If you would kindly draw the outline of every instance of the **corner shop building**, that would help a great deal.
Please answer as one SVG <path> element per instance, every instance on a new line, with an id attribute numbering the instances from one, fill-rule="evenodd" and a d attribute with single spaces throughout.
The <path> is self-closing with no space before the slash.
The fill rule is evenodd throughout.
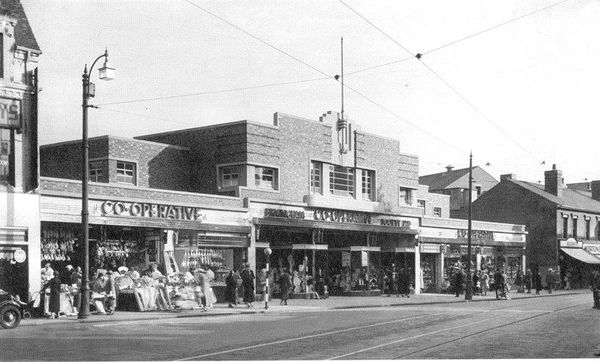
<path id="1" fill-rule="evenodd" d="M 418 237 L 426 210 L 433 209 L 440 220 L 447 218 L 449 203 L 445 195 L 430 195 L 418 185 L 418 157 L 400 152 L 399 141 L 363 132 L 353 121 L 339 120 L 337 113 L 327 112 L 317 121 L 276 113 L 272 125 L 244 121 L 136 137 L 132 140 L 109 136 L 97 137 L 90 141 L 91 200 L 97 199 L 94 210 L 101 213 L 94 224 L 106 226 L 98 231 L 102 240 L 119 240 L 137 230 L 134 240 L 143 236 L 157 242 L 159 259 L 172 245 L 183 245 L 181 240 L 205 240 L 195 232 L 187 233 L 180 230 L 199 230 L 212 237 L 210 245 L 220 248 L 235 239 L 240 250 L 227 259 L 233 261 L 226 267 L 236 267 L 244 259 L 259 270 L 267 262 L 262 251 L 267 246 L 273 249 L 272 265 L 292 268 L 315 277 L 319 270 L 329 276 L 347 274 L 346 291 L 360 288 L 357 277 L 361 271 L 370 276 L 378 277 L 382 269 L 394 263 L 411 271 L 416 286 L 421 284 L 421 254 L 437 250 L 440 255 L 445 249 L 425 246 Z M 41 147 L 42 191 L 42 222 L 49 227 L 61 227 L 56 222 L 78 223 L 77 182 L 80 178 L 79 157 L 80 142 L 74 141 Z M 179 220 L 186 207 L 196 207 L 206 211 L 206 220 Z M 161 218 L 145 217 L 145 205 L 166 205 Z M 435 285 L 441 285 L 444 267 L 442 262 L 434 271 Z M 55 206 L 65 202 L 72 213 L 68 221 Z M 524 243 L 525 229 L 507 225 L 506 230 L 521 235 Z M 167 236 L 164 241 L 160 235 L 148 236 L 153 227 Z M 178 266 L 184 269 L 192 266 L 182 260 Z M 54 198 L 52 202 L 44 202 L 45 197 Z M 202 227 L 213 224 L 213 231 Z"/>

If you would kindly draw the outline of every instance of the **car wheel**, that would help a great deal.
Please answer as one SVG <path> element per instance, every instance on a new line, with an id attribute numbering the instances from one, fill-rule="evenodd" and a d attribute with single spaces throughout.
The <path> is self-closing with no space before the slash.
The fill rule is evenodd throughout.
<path id="1" fill-rule="evenodd" d="M 8 329 L 16 328 L 19 324 L 21 319 L 21 314 L 18 308 L 10 305 L 5 307 L 0 310 L 0 324 L 3 328 Z"/>

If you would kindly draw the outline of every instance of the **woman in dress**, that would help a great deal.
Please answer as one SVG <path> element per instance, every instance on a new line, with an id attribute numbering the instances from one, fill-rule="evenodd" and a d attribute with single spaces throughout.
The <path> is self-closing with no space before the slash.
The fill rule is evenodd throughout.
<path id="1" fill-rule="evenodd" d="M 253 307 L 253 303 L 255 299 L 254 281 L 255 277 L 254 272 L 250 268 L 248 263 L 246 263 L 244 268 L 241 273 L 242 285 L 244 290 L 243 301 L 247 306 L 249 308 Z"/>
<path id="2" fill-rule="evenodd" d="M 236 303 L 237 305 L 236 296 L 236 291 L 237 285 L 233 270 L 232 269 L 226 279 L 225 299 L 228 304 L 228 308 L 233 308 Z"/>
<path id="3" fill-rule="evenodd" d="M 482 270 L 480 280 L 482 295 L 487 296 L 487 292 L 488 292 L 490 288 L 489 281 L 489 276 L 487 272 Z"/>
<path id="4" fill-rule="evenodd" d="M 291 277 L 287 270 L 283 270 L 279 278 L 279 284 L 281 295 L 281 300 L 280 305 L 287 305 L 287 301 L 289 298 L 289 292 L 291 288 L 292 284 Z"/>
<path id="5" fill-rule="evenodd" d="M 58 271 L 54 271 L 52 279 L 48 280 L 42 288 L 42 292 L 48 288 L 49 288 L 50 292 L 49 297 L 49 314 L 50 312 L 49 318 L 53 319 L 58 317 L 60 312 L 60 298 L 61 282 L 60 277 Z"/>

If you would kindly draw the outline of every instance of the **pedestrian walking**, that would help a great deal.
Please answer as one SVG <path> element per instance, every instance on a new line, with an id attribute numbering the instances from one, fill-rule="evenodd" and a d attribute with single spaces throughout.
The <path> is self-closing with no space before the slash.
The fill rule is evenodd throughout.
<path id="1" fill-rule="evenodd" d="M 242 285 L 244 290 L 243 297 L 243 301 L 247 306 L 249 308 L 253 307 L 253 303 L 255 300 L 255 294 L 254 283 L 255 277 L 254 273 L 250 268 L 249 263 L 246 263 L 243 269 L 240 274 L 242 281 Z"/>
<path id="2" fill-rule="evenodd" d="M 106 293 L 105 310 L 109 316 L 113 314 L 116 308 L 116 291 L 115 282 L 112 270 L 108 270 L 107 275 L 108 277 L 106 281 Z"/>
<path id="3" fill-rule="evenodd" d="M 389 289 L 390 295 L 387 296 L 390 296 L 391 294 L 395 294 L 397 298 L 398 296 L 399 298 L 398 283 L 398 274 L 395 267 L 395 264 L 392 264 L 392 268 L 390 272 L 389 283 Z"/>
<path id="4" fill-rule="evenodd" d="M 479 295 L 480 293 L 480 281 L 479 274 L 476 272 L 473 273 L 472 282 L 473 294 L 475 295 Z"/>
<path id="5" fill-rule="evenodd" d="M 524 277 L 522 271 L 519 269 L 516 274 L 515 280 L 515 284 L 517 287 L 517 293 L 524 293 Z"/>
<path id="6" fill-rule="evenodd" d="M 541 273 L 538 270 L 535 274 L 534 281 L 536 291 L 536 295 L 539 295 L 541 290 L 543 289 Z"/>
<path id="7" fill-rule="evenodd" d="M 593 299 L 594 302 L 593 307 L 595 309 L 600 309 L 600 272 L 598 269 L 594 269 L 591 275 L 590 281 Z"/>
<path id="8" fill-rule="evenodd" d="M 489 280 L 489 276 L 487 272 L 488 271 L 482 271 L 481 274 L 480 282 L 481 284 L 481 291 L 484 296 L 487 296 L 487 293 L 490 289 Z"/>
<path id="9" fill-rule="evenodd" d="M 564 278 L 565 285 L 565 289 L 567 290 L 571 290 L 571 272 L 569 271 L 568 270 Z"/>
<path id="10" fill-rule="evenodd" d="M 505 283 L 502 272 L 501 271 L 499 267 L 494 274 L 494 286 L 496 294 L 496 299 L 501 299 L 505 294 L 505 289 L 504 283 Z"/>
<path id="11" fill-rule="evenodd" d="M 267 283 L 267 279 L 266 268 L 265 270 L 264 268 L 260 270 L 256 279 L 257 288 L 256 293 L 262 295 L 264 302 L 266 299 L 266 292 L 267 288 L 266 287 Z"/>
<path id="12" fill-rule="evenodd" d="M 463 288 L 462 288 L 464 281 L 464 274 L 460 268 L 455 269 L 454 278 L 454 283 L 455 297 L 460 297 L 458 296 L 462 294 Z"/>
<path id="13" fill-rule="evenodd" d="M 291 277 L 287 270 L 284 269 L 281 274 L 279 278 L 279 286 L 281 294 L 281 300 L 280 305 L 287 305 L 287 301 L 289 298 L 289 293 L 292 286 L 292 282 Z"/>
<path id="14" fill-rule="evenodd" d="M 553 289 L 555 285 L 554 285 L 556 281 L 555 282 L 555 277 L 554 272 L 552 268 L 549 268 L 546 277 L 546 282 L 548 289 L 548 293 L 551 294 Z"/>
<path id="15" fill-rule="evenodd" d="M 228 304 L 228 308 L 233 308 L 236 303 L 237 305 L 236 296 L 236 290 L 237 286 L 235 277 L 234 276 L 234 272 L 232 269 L 226 278 L 226 280 L 225 299 Z"/>
<path id="16" fill-rule="evenodd" d="M 58 270 L 53 272 L 52 278 L 45 283 L 40 293 L 49 288 L 49 307 L 48 307 L 50 319 L 58 318 L 60 311 L 60 295 L 61 283 L 60 276 Z"/>
<path id="17" fill-rule="evenodd" d="M 530 294 L 531 292 L 533 280 L 533 276 L 531 271 L 532 270 L 528 269 L 527 270 L 524 277 L 524 285 L 527 290 L 527 293 Z"/>
<path id="18" fill-rule="evenodd" d="M 410 274 L 408 268 L 403 268 L 401 272 L 400 278 L 400 284 L 402 289 L 400 291 L 403 297 L 410 298 L 409 293 L 410 295 L 410 284 L 411 286 L 410 279 Z"/>

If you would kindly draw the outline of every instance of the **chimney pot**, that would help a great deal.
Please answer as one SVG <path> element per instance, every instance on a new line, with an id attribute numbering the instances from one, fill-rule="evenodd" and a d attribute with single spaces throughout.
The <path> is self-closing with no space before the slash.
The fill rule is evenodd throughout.
<path id="1" fill-rule="evenodd" d="M 592 199 L 597 200 L 595 201 L 600 201 L 600 180 L 595 180 L 590 182 L 591 186 Z"/>

